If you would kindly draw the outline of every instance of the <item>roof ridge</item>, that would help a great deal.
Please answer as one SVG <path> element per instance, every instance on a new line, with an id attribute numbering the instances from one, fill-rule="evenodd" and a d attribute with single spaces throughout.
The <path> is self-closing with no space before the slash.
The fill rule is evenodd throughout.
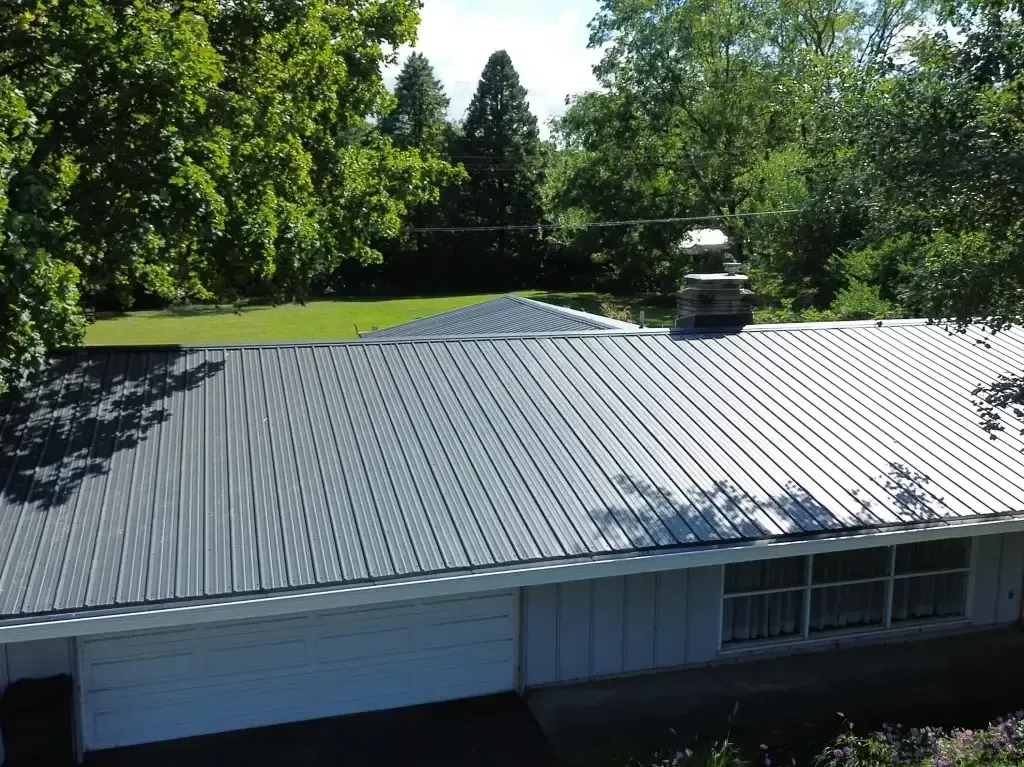
<path id="1" fill-rule="evenodd" d="M 507 293 L 507 296 L 527 305 L 543 309 L 556 314 L 586 322 L 598 329 L 616 329 L 618 321 L 586 311 L 574 309 L 522 296 Z M 623 325 L 639 326 L 632 323 L 623 323 Z"/>
<path id="2" fill-rule="evenodd" d="M 434 343 L 495 340 L 511 340 L 617 336 L 641 336 L 660 335 L 706 337 L 747 333 L 855 329 L 937 325 L 925 319 L 902 319 L 898 320 L 845 321 L 763 324 L 738 327 L 676 328 L 645 328 L 625 329 L 606 327 L 589 330 L 529 331 L 477 334 L 471 333 L 447 336 L 413 336 L 369 337 L 271 342 L 233 342 L 202 344 L 123 344 L 88 345 L 61 350 L 58 355 L 98 351 L 127 352 L 140 350 L 153 351 L 183 351 L 311 347 L 405 343 Z"/>

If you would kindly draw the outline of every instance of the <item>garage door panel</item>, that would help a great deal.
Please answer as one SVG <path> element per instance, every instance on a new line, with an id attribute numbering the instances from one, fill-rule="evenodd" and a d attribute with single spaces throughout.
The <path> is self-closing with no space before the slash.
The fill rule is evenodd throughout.
<path id="1" fill-rule="evenodd" d="M 80 643 L 85 746 L 90 750 L 329 716 L 508 691 L 514 688 L 516 601 L 513 593 L 495 596 L 431 602 L 232 624 L 223 624 L 143 635 L 86 639 Z"/>
<path id="2" fill-rule="evenodd" d="M 394 653 L 408 652 L 412 646 L 412 638 L 410 628 L 395 628 L 390 630 L 376 631 L 364 631 L 353 634 L 334 633 L 320 638 L 317 644 L 319 662 L 326 663 L 351 659 L 360 659 Z"/>
<path id="3" fill-rule="evenodd" d="M 301 638 L 287 640 L 267 641 L 239 646 L 224 644 L 218 647 L 211 647 L 206 654 L 206 672 L 212 676 L 227 676 L 257 671 L 270 672 L 276 670 L 286 671 L 304 668 L 310 662 L 307 639 Z"/>
<path id="4" fill-rule="evenodd" d="M 137 685 L 140 681 L 156 683 L 193 678 L 198 670 L 195 666 L 195 658 L 192 652 L 180 652 L 152 655 L 142 658 L 96 661 L 90 667 L 86 679 L 88 684 L 96 689 L 103 689 Z"/>

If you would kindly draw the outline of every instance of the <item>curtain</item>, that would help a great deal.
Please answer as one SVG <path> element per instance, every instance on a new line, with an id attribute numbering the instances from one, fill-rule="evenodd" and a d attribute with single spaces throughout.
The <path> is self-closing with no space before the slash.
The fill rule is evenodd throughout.
<path id="1" fill-rule="evenodd" d="M 748 640 L 776 638 L 801 634 L 804 592 L 800 590 L 739 597 L 728 597 L 724 600 L 723 613 L 723 643 Z"/>
<path id="2" fill-rule="evenodd" d="M 892 615 L 892 623 L 920 619 L 961 616 L 965 614 L 967 572 L 950 573 L 918 576 L 897 579 L 894 585 Z"/>

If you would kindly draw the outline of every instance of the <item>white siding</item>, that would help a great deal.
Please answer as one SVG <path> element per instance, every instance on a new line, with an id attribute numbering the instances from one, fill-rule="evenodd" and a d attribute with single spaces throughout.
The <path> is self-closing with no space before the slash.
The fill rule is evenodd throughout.
<path id="1" fill-rule="evenodd" d="M 1019 619 L 1021 612 L 1021 590 L 1024 583 L 1024 533 L 1013 533 L 995 536 L 985 536 L 978 539 L 976 548 L 972 616 L 973 622 L 978 625 L 990 625 L 1014 622 Z"/>
<path id="2" fill-rule="evenodd" d="M 702 662 L 712 658 L 717 645 L 721 568 L 707 567 L 525 588 L 523 600 L 523 661 L 526 686 L 592 679 Z"/>

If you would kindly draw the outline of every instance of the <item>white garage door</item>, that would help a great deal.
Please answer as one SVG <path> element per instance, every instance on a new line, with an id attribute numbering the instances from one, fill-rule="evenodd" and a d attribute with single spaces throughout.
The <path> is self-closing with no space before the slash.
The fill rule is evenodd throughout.
<path id="1" fill-rule="evenodd" d="M 237 729 L 503 692 L 514 689 L 516 601 L 513 593 L 453 600 L 435 601 L 244 622 L 81 640 L 79 660 L 85 748 L 93 750 Z"/>

